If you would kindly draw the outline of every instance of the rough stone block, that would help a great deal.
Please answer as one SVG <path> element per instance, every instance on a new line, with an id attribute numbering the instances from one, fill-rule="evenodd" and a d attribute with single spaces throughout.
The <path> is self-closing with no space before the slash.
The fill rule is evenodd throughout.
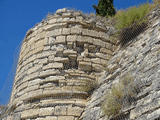
<path id="1" fill-rule="evenodd" d="M 109 35 L 107 35 L 107 34 L 103 32 L 100 32 L 97 34 L 98 36 L 99 37 L 106 41 L 111 41 L 109 39 Z"/>
<path id="2" fill-rule="evenodd" d="M 56 24 L 51 24 L 44 27 L 44 30 L 47 31 L 53 31 L 51 30 L 57 29 L 63 26 L 63 27 L 67 27 L 67 23 L 55 23 Z M 56 21 L 58 22 L 58 20 Z M 61 20 L 62 22 L 62 19 Z"/>
<path id="3" fill-rule="evenodd" d="M 52 55 L 48 57 L 48 59 L 49 63 L 54 62 L 55 56 L 56 55 Z"/>
<path id="4" fill-rule="evenodd" d="M 41 64 L 47 64 L 48 62 L 48 58 L 41 58 L 43 59 L 38 59 L 38 63 Z"/>
<path id="5" fill-rule="evenodd" d="M 54 44 L 55 40 L 56 40 L 55 37 L 49 37 L 48 42 L 49 46 L 50 45 Z"/>
<path id="6" fill-rule="evenodd" d="M 43 65 L 43 70 L 52 69 L 59 68 L 57 69 L 62 69 L 63 68 L 63 64 L 61 63 L 56 62 L 54 63 L 50 63 L 44 66 Z"/>
<path id="7" fill-rule="evenodd" d="M 78 28 L 74 27 L 76 28 L 71 28 L 71 34 L 81 34 L 82 33 L 82 29 L 77 27 Z"/>
<path id="8" fill-rule="evenodd" d="M 74 117 L 72 116 L 60 116 L 59 115 L 58 120 L 74 120 Z"/>
<path id="9" fill-rule="evenodd" d="M 107 43 L 106 41 L 105 45 L 105 49 L 106 48 L 110 50 L 113 51 L 112 44 L 111 43 Z"/>
<path id="10" fill-rule="evenodd" d="M 99 58 L 91 58 L 91 61 L 92 63 L 101 64 L 101 59 Z"/>
<path id="11" fill-rule="evenodd" d="M 61 27 L 60 29 L 56 29 L 51 31 L 46 32 L 46 37 L 57 36 L 61 35 L 62 31 Z"/>
<path id="12" fill-rule="evenodd" d="M 68 58 L 56 57 L 55 56 L 54 61 L 57 62 L 68 63 L 69 61 L 69 59 Z"/>
<path id="13" fill-rule="evenodd" d="M 51 53 L 50 51 L 44 51 L 39 54 L 37 54 L 37 58 L 48 58 L 49 55 L 50 57 Z"/>
<path id="14" fill-rule="evenodd" d="M 67 56 L 71 54 L 77 54 L 77 51 L 71 50 L 67 49 L 69 50 L 64 50 L 63 52 L 64 56 Z"/>
<path id="15" fill-rule="evenodd" d="M 48 116 L 43 120 L 56 120 L 59 119 L 55 116 Z"/>
<path id="16" fill-rule="evenodd" d="M 50 70 L 47 70 L 40 72 L 39 77 L 43 77 L 42 78 L 54 75 L 56 75 L 60 74 L 60 71 L 58 70 L 52 69 L 48 69 Z"/>
<path id="17" fill-rule="evenodd" d="M 110 55 L 99 53 L 94 54 L 97 55 L 95 56 L 103 59 L 108 60 L 112 57 Z"/>
<path id="18" fill-rule="evenodd" d="M 77 36 L 75 35 L 68 35 L 67 38 L 67 42 L 76 42 Z"/>
<path id="19" fill-rule="evenodd" d="M 63 28 L 62 33 L 62 35 L 69 35 L 71 32 L 71 28 Z"/>
<path id="20" fill-rule="evenodd" d="M 105 47 L 105 42 L 101 41 L 103 40 L 97 39 L 93 39 L 93 44 L 98 46 Z"/>
<path id="21" fill-rule="evenodd" d="M 93 42 L 94 39 L 90 37 L 83 37 L 83 38 L 85 42 L 91 44 L 95 44 L 93 43 L 94 41 Z"/>
<path id="22" fill-rule="evenodd" d="M 48 107 L 46 108 L 40 108 L 39 112 L 39 116 L 50 116 L 54 114 L 54 107 Z"/>
<path id="23" fill-rule="evenodd" d="M 105 68 L 101 65 L 97 64 L 92 64 L 92 70 L 93 70 L 97 72 L 102 72 L 104 69 Z"/>
<path id="24" fill-rule="evenodd" d="M 83 36 L 77 36 L 77 40 L 75 41 L 77 41 L 77 45 L 83 45 L 85 42 L 86 44 L 86 42 Z"/>
<path id="25" fill-rule="evenodd" d="M 76 60 L 77 59 L 77 55 L 75 53 L 74 55 L 72 54 L 67 56 L 72 60 Z M 71 65 L 73 63 L 74 64 L 72 61 Z"/>
<path id="26" fill-rule="evenodd" d="M 101 48 L 100 51 L 101 52 L 103 53 L 112 55 L 113 52 L 110 50 L 105 48 Z"/>
<path id="27" fill-rule="evenodd" d="M 61 80 L 64 80 L 66 78 L 63 76 L 50 76 L 48 77 L 43 80 L 41 80 L 41 83 L 49 82 L 53 82 Z"/>
<path id="28" fill-rule="evenodd" d="M 67 110 L 67 115 L 76 116 L 80 116 L 82 113 L 84 109 L 79 107 L 74 106 L 76 107 L 70 106 L 69 106 Z"/>
<path id="29" fill-rule="evenodd" d="M 17 88 L 19 91 L 23 89 L 27 88 L 28 84 L 28 80 L 27 82 L 25 82 L 18 86 Z"/>
<path id="30" fill-rule="evenodd" d="M 57 106 L 56 105 L 54 114 L 57 115 L 67 115 L 67 106 Z"/>
<path id="31" fill-rule="evenodd" d="M 57 18 L 56 20 L 56 18 L 53 18 L 48 21 L 49 24 L 56 23 Z"/>
<path id="32" fill-rule="evenodd" d="M 42 65 L 37 65 L 33 67 L 27 70 L 29 71 L 27 73 L 28 75 L 41 69 L 42 67 Z"/>
<path id="33" fill-rule="evenodd" d="M 91 63 L 89 62 L 79 62 L 78 68 L 81 70 L 87 71 L 91 71 L 92 70 L 91 65 Z"/>
<path id="34" fill-rule="evenodd" d="M 42 32 L 38 34 L 37 34 L 35 39 L 38 40 L 45 38 L 46 32 L 44 31 Z"/>
<path id="35" fill-rule="evenodd" d="M 23 111 L 21 114 L 21 119 L 25 119 L 30 118 L 38 117 L 39 113 L 39 109 L 31 109 L 29 110 Z"/>
<path id="36" fill-rule="evenodd" d="M 82 35 L 88 36 L 95 37 L 98 35 L 98 32 L 92 30 L 84 29 L 82 31 Z"/>
<path id="37" fill-rule="evenodd" d="M 66 36 L 57 36 L 55 41 L 54 44 L 66 44 Z"/>
<path id="38" fill-rule="evenodd" d="M 23 96 L 22 100 L 31 100 L 36 98 L 40 98 L 43 97 L 43 93 L 42 95 L 43 90 L 42 89 L 38 89 L 38 90 L 31 91 Z"/>
<path id="39" fill-rule="evenodd" d="M 39 78 L 32 80 L 28 82 L 28 86 L 32 86 L 40 83 L 41 79 L 37 79 Z"/>

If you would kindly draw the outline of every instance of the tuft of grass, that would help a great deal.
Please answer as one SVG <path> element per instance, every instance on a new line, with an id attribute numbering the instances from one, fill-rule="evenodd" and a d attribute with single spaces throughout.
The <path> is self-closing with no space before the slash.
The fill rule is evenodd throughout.
<path id="1" fill-rule="evenodd" d="M 127 73 L 127 74 L 121 77 L 120 82 L 113 85 L 110 91 L 108 91 L 105 97 L 105 101 L 103 102 L 101 107 L 103 112 L 105 112 L 103 113 L 109 117 L 112 117 L 118 114 L 119 114 L 123 107 L 124 109 L 125 105 L 130 104 L 135 100 L 137 93 L 137 89 L 136 91 L 137 87 L 136 84 L 135 84 L 133 76 L 129 73 Z"/>

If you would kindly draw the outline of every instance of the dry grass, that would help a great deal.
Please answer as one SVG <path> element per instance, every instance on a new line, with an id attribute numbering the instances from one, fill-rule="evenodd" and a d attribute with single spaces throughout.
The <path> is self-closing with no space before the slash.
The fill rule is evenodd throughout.
<path id="1" fill-rule="evenodd" d="M 122 76 L 119 83 L 113 85 L 110 91 L 108 92 L 107 93 L 105 97 L 105 101 L 103 103 L 101 107 L 105 115 L 107 115 L 109 117 L 114 116 L 118 114 L 119 114 L 123 107 L 127 104 L 131 104 L 136 97 L 137 93 L 135 89 L 137 88 L 136 84 L 135 84 L 133 76 L 131 74 L 127 73 L 126 75 Z"/>

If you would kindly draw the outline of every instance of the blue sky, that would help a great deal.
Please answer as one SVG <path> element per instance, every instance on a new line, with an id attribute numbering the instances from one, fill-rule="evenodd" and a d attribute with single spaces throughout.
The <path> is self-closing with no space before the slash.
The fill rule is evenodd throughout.
<path id="1" fill-rule="evenodd" d="M 7 104 L 7 103 L 9 99 L 12 86 L 12 84 L 15 68 L 16 67 L 15 62 L 18 55 L 18 50 L 27 30 L 34 26 L 35 24 L 39 22 L 50 12 L 52 13 L 56 11 L 57 9 L 66 7 L 69 8 L 74 8 L 78 10 L 80 10 L 86 13 L 94 12 L 94 10 L 92 7 L 93 4 L 97 4 L 99 0 L 0 0 L 0 105 L 3 104 Z M 116 9 L 123 9 L 128 7 L 131 6 L 146 2 L 148 0 L 115 0 L 114 4 Z"/>

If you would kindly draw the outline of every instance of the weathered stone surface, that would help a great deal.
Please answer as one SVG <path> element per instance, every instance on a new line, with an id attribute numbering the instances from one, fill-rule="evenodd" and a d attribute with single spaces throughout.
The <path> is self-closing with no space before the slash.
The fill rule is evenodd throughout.
<path id="1" fill-rule="evenodd" d="M 105 69 L 104 68 L 102 65 L 96 64 L 92 64 L 92 70 L 97 71 L 95 72 L 100 72 Z"/>
<path id="2" fill-rule="evenodd" d="M 72 116 L 60 116 L 59 115 L 58 120 L 74 120 L 74 117 Z"/>
<path id="3" fill-rule="evenodd" d="M 69 59 L 67 58 L 55 57 L 54 60 L 56 62 L 68 63 L 69 61 Z"/>
<path id="4" fill-rule="evenodd" d="M 80 116 L 83 111 L 83 108 L 77 107 L 75 107 L 69 106 L 67 110 L 67 115 L 76 116 Z"/>
<path id="5" fill-rule="evenodd" d="M 49 107 L 47 108 L 40 108 L 39 112 L 39 116 L 50 116 L 54 114 L 54 107 Z"/>
<path id="6" fill-rule="evenodd" d="M 79 62 L 79 69 L 82 70 L 87 71 L 91 71 L 92 70 L 91 65 L 91 63 L 87 62 Z"/>
<path id="7" fill-rule="evenodd" d="M 64 36 L 57 36 L 55 41 L 54 44 L 65 44 L 66 42 L 66 37 Z"/>
<path id="8" fill-rule="evenodd" d="M 61 73 L 57 70 L 53 69 L 48 69 L 50 70 L 47 70 L 40 72 L 39 77 L 46 77 L 56 75 Z"/>
<path id="9" fill-rule="evenodd" d="M 29 110 L 24 111 L 21 113 L 21 117 L 22 119 L 33 118 L 38 117 L 39 113 L 39 109 L 31 109 Z"/>
<path id="10" fill-rule="evenodd" d="M 67 56 L 71 54 L 77 54 L 77 52 L 73 50 L 64 50 L 63 52 L 64 56 Z"/>
<path id="11" fill-rule="evenodd" d="M 63 64 L 61 63 L 56 62 L 54 63 L 50 63 L 43 67 L 43 70 L 52 69 L 58 68 L 61 69 L 63 68 Z"/>
<path id="12" fill-rule="evenodd" d="M 53 114 L 58 115 L 67 115 L 67 106 L 56 106 L 55 109 L 55 113 Z"/>

